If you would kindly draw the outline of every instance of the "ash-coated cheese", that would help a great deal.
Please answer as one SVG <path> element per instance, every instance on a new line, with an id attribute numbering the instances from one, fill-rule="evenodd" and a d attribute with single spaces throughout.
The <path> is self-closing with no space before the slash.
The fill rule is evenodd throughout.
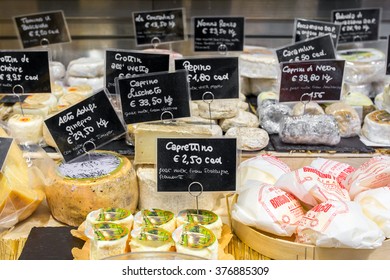
<path id="1" fill-rule="evenodd" d="M 48 204 L 52 214 L 55 219 L 68 225 L 77 226 L 83 222 L 91 211 L 101 208 L 113 207 L 126 209 L 134 212 L 138 203 L 138 184 L 135 172 L 129 159 L 116 153 L 105 151 L 95 151 L 71 163 L 61 163 L 53 179 L 53 183 L 49 186 L 45 187 L 45 192 Z"/>
<path id="2" fill-rule="evenodd" d="M 269 137 L 268 133 L 264 130 L 260 128 L 256 127 L 233 127 L 226 130 L 225 136 L 232 137 L 236 137 L 237 141 L 238 149 L 246 151 L 253 151 L 260 150 L 264 148 L 268 145 L 269 141 Z"/>
<path id="3" fill-rule="evenodd" d="M 362 129 L 362 134 L 369 140 L 375 143 L 383 144 L 388 145 L 390 144 L 390 113 L 384 110 L 377 110 L 366 115 Z"/>

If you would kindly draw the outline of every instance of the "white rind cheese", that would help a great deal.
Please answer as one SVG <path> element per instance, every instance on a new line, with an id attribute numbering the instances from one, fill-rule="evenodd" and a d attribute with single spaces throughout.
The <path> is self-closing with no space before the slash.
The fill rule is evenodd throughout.
<path id="1" fill-rule="evenodd" d="M 25 115 L 15 114 L 9 118 L 8 122 L 8 126 L 12 136 L 13 137 L 18 140 L 19 143 L 28 144 L 39 144 L 43 137 L 43 133 L 42 129 L 43 125 L 43 118 L 38 115 Z"/>
<path id="2" fill-rule="evenodd" d="M 221 100 L 217 99 L 209 103 L 209 101 L 204 101 L 198 102 L 199 108 L 199 116 L 208 119 L 212 119 L 216 120 L 235 117 L 238 113 L 238 100 Z"/>
<path id="3" fill-rule="evenodd" d="M 102 76 L 105 74 L 104 62 L 104 59 L 89 57 L 82 57 L 77 59 L 70 61 L 67 68 L 67 74 L 68 76 L 79 77 L 91 78 L 95 77 Z"/>
<path id="4" fill-rule="evenodd" d="M 260 128 L 252 127 L 233 127 L 228 129 L 225 136 L 230 137 L 236 137 L 237 141 L 238 149 L 246 151 L 253 151 L 260 150 L 264 148 L 268 145 L 269 141 L 269 137 L 268 133 L 264 130 Z"/>
<path id="5" fill-rule="evenodd" d="M 225 132 L 231 128 L 234 127 L 251 127 L 256 128 L 254 127 L 259 127 L 259 118 L 254 114 L 250 112 L 239 110 L 237 115 L 234 117 L 221 120 L 219 123 L 223 131 Z"/>
<path id="6" fill-rule="evenodd" d="M 336 102 L 326 107 L 325 112 L 326 114 L 333 115 L 336 119 L 340 134 L 341 137 L 350 137 L 355 136 L 360 134 L 361 126 L 361 121 L 359 115 L 355 109 L 351 106 L 343 102 Z"/>
<path id="7" fill-rule="evenodd" d="M 380 110 L 369 113 L 365 118 L 364 123 L 362 129 L 362 134 L 369 140 L 375 143 L 383 144 L 388 145 L 390 144 L 390 114 L 384 110 Z"/>
<path id="8" fill-rule="evenodd" d="M 115 153 L 106 151 L 96 151 L 80 160 L 70 163 L 62 163 L 54 177 L 52 185 L 46 187 L 45 190 L 47 201 L 52 214 L 55 219 L 69 225 L 76 226 L 80 225 L 91 211 L 101 208 L 113 207 L 126 209 L 134 212 L 138 203 L 138 185 L 136 175 L 130 160 L 125 157 Z"/>

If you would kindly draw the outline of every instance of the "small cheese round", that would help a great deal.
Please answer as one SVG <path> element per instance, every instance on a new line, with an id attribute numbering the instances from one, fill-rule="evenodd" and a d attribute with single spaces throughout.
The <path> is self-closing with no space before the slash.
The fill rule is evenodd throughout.
<path id="1" fill-rule="evenodd" d="M 390 85 L 386 85 L 384 89 L 383 96 L 383 101 L 382 103 L 383 109 L 390 113 Z"/>
<path id="2" fill-rule="evenodd" d="M 58 105 L 61 106 L 70 106 L 75 104 L 85 99 L 86 98 L 81 95 L 76 93 L 68 93 L 64 95 L 58 100 Z"/>
<path id="3" fill-rule="evenodd" d="M 70 163 L 59 163 L 57 172 L 53 176 L 52 184 L 44 188 L 49 208 L 54 218 L 59 221 L 72 226 L 78 226 L 85 220 L 88 213 L 96 209 L 109 207 L 122 208 L 135 212 L 138 202 L 138 185 L 136 175 L 132 165 L 129 159 L 116 153 L 107 151 L 94 151 Z"/>
<path id="4" fill-rule="evenodd" d="M 50 75 L 51 77 L 54 81 L 63 79 L 65 75 L 66 72 L 65 67 L 61 62 L 55 61 L 50 61 L 49 64 L 50 71 Z"/>
<path id="5" fill-rule="evenodd" d="M 34 94 L 27 97 L 24 101 L 26 103 L 32 105 L 44 105 L 49 107 L 49 112 L 52 111 L 57 104 L 57 99 L 54 94 L 48 93 L 46 94 Z"/>
<path id="6" fill-rule="evenodd" d="M 233 137 L 237 137 L 237 143 L 238 149 L 246 151 L 253 151 L 260 150 L 264 148 L 268 145 L 269 141 L 269 137 L 268 133 L 264 130 L 260 128 L 254 127 L 232 127 L 226 131 L 225 136 Z"/>
<path id="7" fill-rule="evenodd" d="M 103 76 L 105 72 L 104 63 L 104 59 L 92 57 L 83 57 L 76 59 L 69 62 L 67 69 L 67 76 L 91 78 Z"/>
<path id="8" fill-rule="evenodd" d="M 361 126 L 361 121 L 359 116 L 356 110 L 351 106 L 343 102 L 336 102 L 326 107 L 325 112 L 327 114 L 333 115 L 336 119 L 340 134 L 341 137 L 350 137 L 355 136 L 360 134 Z"/>
<path id="9" fill-rule="evenodd" d="M 209 119 L 222 119 L 235 117 L 238 113 L 238 100 L 223 100 L 215 99 L 210 104 L 208 100 L 204 101 L 198 102 L 199 108 L 199 115 L 204 118 Z"/>
<path id="10" fill-rule="evenodd" d="M 388 145 L 390 144 L 390 113 L 384 110 L 377 110 L 366 115 L 362 129 L 362 134 L 369 140 L 375 143 L 383 144 Z"/>
<path id="11" fill-rule="evenodd" d="M 48 116 L 49 112 L 49 106 L 41 104 L 34 104 L 22 103 L 18 102 L 14 104 L 12 108 L 14 113 L 16 114 L 35 115 L 42 116 L 40 117 L 45 118 Z"/>
<path id="12" fill-rule="evenodd" d="M 321 106 L 316 102 L 311 101 L 307 103 L 300 102 L 296 103 L 292 109 L 292 115 L 295 116 L 304 115 L 302 114 L 317 115 L 323 114 L 325 113 Z"/>
<path id="13" fill-rule="evenodd" d="M 103 88 L 104 86 L 104 77 L 95 77 L 91 78 L 81 77 L 76 77 L 68 76 L 66 80 L 68 85 L 71 87 L 83 85 L 87 85 L 91 87 L 94 91 L 99 90 Z"/>
<path id="14" fill-rule="evenodd" d="M 229 128 L 234 127 L 259 127 L 259 121 L 258 117 L 254 114 L 250 112 L 239 110 L 237 115 L 235 117 L 231 118 L 227 118 L 220 121 L 219 123 L 223 131 L 226 132 Z"/>
<path id="15" fill-rule="evenodd" d="M 38 144 L 42 140 L 43 134 L 42 135 L 43 118 L 38 115 L 26 115 L 14 114 L 8 121 L 8 126 L 11 132 L 11 136 L 17 139 L 19 143 L 30 144 Z"/>
<path id="16" fill-rule="evenodd" d="M 72 93 L 80 95 L 84 97 L 88 97 L 92 95 L 93 94 L 93 90 L 92 86 L 91 86 L 87 84 L 83 84 L 79 85 L 71 86 L 65 89 L 67 94 Z"/>

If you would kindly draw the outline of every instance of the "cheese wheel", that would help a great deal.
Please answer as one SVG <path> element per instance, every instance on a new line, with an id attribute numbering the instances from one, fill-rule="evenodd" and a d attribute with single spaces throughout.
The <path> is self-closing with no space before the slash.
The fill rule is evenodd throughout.
<path id="1" fill-rule="evenodd" d="M 67 75 L 69 76 L 78 77 L 82 77 L 91 78 L 96 77 L 103 76 L 105 72 L 104 63 L 104 59 L 92 57 L 82 57 L 77 59 L 76 59 L 69 62 L 67 69 Z"/>
<path id="2" fill-rule="evenodd" d="M 173 212 L 160 209 L 152 208 L 150 209 L 143 209 L 135 214 L 134 219 L 134 229 L 144 227 L 155 227 L 162 228 L 171 234 L 176 228 L 176 219 Z"/>
<path id="3" fill-rule="evenodd" d="M 53 110 L 57 104 L 57 99 L 55 95 L 50 93 L 46 94 L 34 94 L 27 97 L 23 102 L 32 105 L 43 105 L 48 107 L 49 108 L 49 112 Z"/>
<path id="4" fill-rule="evenodd" d="M 179 227 L 173 232 L 172 237 L 175 243 L 177 253 L 180 253 L 192 255 L 207 259 L 216 260 L 218 259 L 218 242 L 215 236 L 212 231 L 201 225 L 193 224 L 184 224 Z"/>
<path id="5" fill-rule="evenodd" d="M 237 145 L 240 150 L 251 151 L 261 150 L 267 146 L 269 142 L 269 137 L 268 133 L 264 130 L 260 128 L 256 127 L 232 127 L 226 131 L 225 136 L 232 137 L 237 137 Z"/>
<path id="6" fill-rule="evenodd" d="M 93 95 L 93 90 L 92 86 L 91 86 L 87 84 L 81 84 L 79 85 L 71 86 L 67 88 L 66 89 L 66 93 L 69 94 L 69 93 L 76 94 L 80 95 L 84 97 L 88 97 L 92 95 Z"/>
<path id="7" fill-rule="evenodd" d="M 138 185 L 135 172 L 129 159 L 125 157 L 115 153 L 107 151 L 95 151 L 71 163 L 60 163 L 56 172 L 52 185 L 45 187 L 46 198 L 53 217 L 59 221 L 72 226 L 78 226 L 85 220 L 88 213 L 96 209 L 110 207 L 123 208 L 134 212 L 138 203 Z"/>
<path id="8" fill-rule="evenodd" d="M 54 81 L 63 79 L 65 75 L 66 72 L 65 67 L 61 62 L 55 61 L 50 61 L 49 64 L 50 71 L 50 75 L 51 77 Z"/>
<path id="9" fill-rule="evenodd" d="M 72 87 L 75 86 L 86 85 L 90 86 L 93 90 L 98 90 L 103 88 L 104 86 L 104 76 L 90 78 L 82 77 L 76 77 L 68 76 L 66 80 L 67 84 Z"/>
<path id="10" fill-rule="evenodd" d="M 16 114 L 35 115 L 42 116 L 40 117 L 45 118 L 48 116 L 49 112 L 50 111 L 49 106 L 41 104 L 31 104 L 16 102 L 13 106 L 13 112 Z"/>
<path id="11" fill-rule="evenodd" d="M 76 93 L 67 93 L 60 98 L 58 102 L 58 105 L 63 106 L 70 106 L 75 104 L 85 99 L 86 98 L 81 95 Z"/>
<path id="12" fill-rule="evenodd" d="M 131 231 L 131 237 L 130 246 L 131 252 L 153 252 L 160 251 L 158 252 L 170 251 L 174 244 L 171 235 L 171 233 L 159 227 L 141 227 L 135 229 Z"/>
<path id="13" fill-rule="evenodd" d="M 18 140 L 19 143 L 28 144 L 38 144 L 42 140 L 43 134 L 42 130 L 43 122 L 43 117 L 36 115 L 26 115 L 14 114 L 8 121 L 8 126 L 10 130 L 11 135 Z"/>
<path id="14" fill-rule="evenodd" d="M 325 112 L 327 114 L 332 115 L 335 117 L 341 137 L 350 137 L 355 136 L 360 134 L 361 126 L 361 121 L 357 112 L 353 107 L 343 102 L 336 102 L 326 107 Z"/>
<path id="15" fill-rule="evenodd" d="M 221 120 L 219 123 L 223 131 L 225 132 L 229 129 L 233 127 L 252 127 L 254 128 L 259 127 L 259 121 L 258 117 L 254 114 L 253 113 L 241 110 L 238 110 L 238 114 L 234 117 Z"/>
<path id="16" fill-rule="evenodd" d="M 238 113 L 238 100 L 222 100 L 216 99 L 211 102 L 211 103 L 203 101 L 199 102 L 198 101 L 199 109 L 199 116 L 204 118 L 211 119 L 222 119 L 235 117 Z"/>
<path id="17" fill-rule="evenodd" d="M 390 113 L 384 110 L 377 110 L 366 115 L 362 129 L 362 134 L 369 140 L 375 143 L 383 144 L 388 145 L 390 144 Z"/>
<path id="18" fill-rule="evenodd" d="M 53 84 L 51 85 L 52 93 L 57 99 L 57 100 L 64 94 L 64 90 L 63 86 L 62 86 L 58 84 Z"/>

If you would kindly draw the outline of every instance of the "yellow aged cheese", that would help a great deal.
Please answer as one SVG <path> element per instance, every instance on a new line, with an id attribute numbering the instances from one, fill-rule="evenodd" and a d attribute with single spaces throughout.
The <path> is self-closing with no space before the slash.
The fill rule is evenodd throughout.
<path id="1" fill-rule="evenodd" d="M 52 185 L 45 188 L 48 205 L 54 218 L 68 225 L 77 226 L 83 222 L 91 211 L 101 208 L 113 207 L 118 208 L 123 208 L 134 212 L 137 206 L 138 200 L 138 185 L 135 171 L 129 159 L 121 155 L 107 151 L 95 151 L 71 163 L 60 163 Z"/>
<path id="2" fill-rule="evenodd" d="M 147 124 L 138 124 L 134 130 L 135 152 L 134 160 L 135 164 L 156 164 L 157 144 L 157 138 L 175 138 L 198 137 L 204 137 L 213 136 L 219 134 L 220 130 L 215 130 L 208 125 L 194 125 L 182 123 L 176 124 Z"/>
<path id="3" fill-rule="evenodd" d="M 0 229 L 3 227 L 10 227 L 18 222 L 23 220 L 30 216 L 37 208 L 43 199 L 44 197 L 43 192 L 30 188 L 27 164 L 23 157 L 23 155 L 16 142 L 13 142 L 8 153 L 6 160 L 3 166 L 3 170 L 0 174 Z M 0 127 L 0 137 L 8 137 L 7 133 L 2 129 Z"/>

